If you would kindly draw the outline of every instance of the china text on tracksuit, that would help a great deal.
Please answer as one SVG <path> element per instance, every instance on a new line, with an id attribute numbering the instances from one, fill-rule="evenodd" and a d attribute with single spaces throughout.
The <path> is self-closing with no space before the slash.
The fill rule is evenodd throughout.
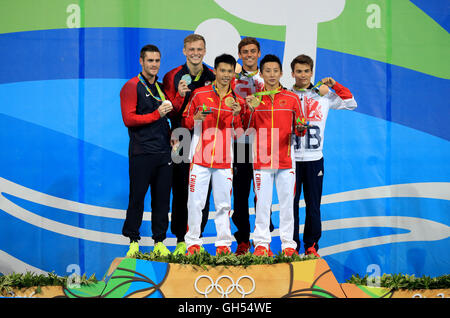
<path id="1" fill-rule="evenodd" d="M 191 168 L 189 179 L 188 210 L 188 231 L 185 236 L 187 248 L 193 245 L 203 245 L 200 237 L 201 209 L 205 201 L 209 184 L 211 180 L 216 211 L 215 216 L 215 221 L 217 236 L 215 246 L 231 246 L 232 240 L 229 215 L 231 208 L 232 174 L 232 145 L 235 133 L 234 128 L 242 128 L 241 114 L 234 116 L 231 108 L 224 103 L 226 98 L 233 98 L 241 104 L 241 113 L 244 106 L 244 100 L 230 90 L 226 96 L 221 99 L 214 89 L 212 84 L 196 90 L 183 114 L 183 125 L 189 129 L 194 129 L 194 133 L 190 148 Z M 203 105 L 213 112 L 202 121 L 194 121 L 193 117 L 198 111 L 202 111 Z"/>
<path id="2" fill-rule="evenodd" d="M 296 165 L 296 194 L 294 200 L 294 217 L 295 221 L 294 234 L 294 240 L 298 243 L 297 250 L 300 248 L 299 231 L 299 201 L 303 184 L 306 214 L 303 238 L 305 250 L 314 245 L 315 249 L 319 249 L 318 242 L 321 236 L 321 220 L 320 209 L 324 171 L 323 148 L 325 127 L 329 109 L 343 109 L 352 110 L 357 107 L 357 103 L 348 89 L 336 82 L 332 88 L 336 91 L 331 91 L 322 97 L 312 90 L 312 83 L 307 91 L 298 91 L 292 89 L 300 98 L 302 102 L 302 109 L 309 124 L 306 134 L 302 137 L 295 137 L 294 144 L 294 149 Z"/>
<path id="3" fill-rule="evenodd" d="M 170 200 L 170 192 L 172 173 L 170 139 L 170 128 L 166 117 L 161 117 L 158 110 L 161 102 L 152 97 L 143 84 L 139 81 L 138 77 L 134 77 L 125 83 L 120 92 L 121 107 L 123 122 L 128 129 L 129 139 L 129 174 L 130 182 L 129 203 L 125 220 L 122 231 L 123 235 L 130 238 L 130 241 L 138 241 L 140 237 L 139 229 L 142 222 L 145 196 L 149 186 L 151 190 L 152 230 L 152 237 L 156 243 L 165 240 L 168 226 L 168 216 Z M 142 76 L 154 96 L 159 96 L 155 84 L 151 84 Z M 158 83 L 161 88 L 162 84 Z"/>
<path id="4" fill-rule="evenodd" d="M 296 244 L 293 238 L 294 225 L 293 214 L 293 204 L 295 184 L 295 170 L 293 166 L 293 146 L 291 142 L 293 130 L 298 134 L 294 127 L 297 119 L 303 117 L 299 98 L 295 94 L 280 87 L 277 94 L 271 96 L 263 95 L 260 103 L 253 112 L 247 109 L 244 119 L 244 127 L 254 128 L 253 157 L 254 190 L 256 198 L 255 226 L 253 237 L 255 247 L 260 246 L 269 247 L 271 241 L 270 224 L 270 214 L 272 202 L 273 186 L 275 181 L 280 207 L 280 219 L 279 226 L 282 249 L 289 248 L 296 248 Z"/>

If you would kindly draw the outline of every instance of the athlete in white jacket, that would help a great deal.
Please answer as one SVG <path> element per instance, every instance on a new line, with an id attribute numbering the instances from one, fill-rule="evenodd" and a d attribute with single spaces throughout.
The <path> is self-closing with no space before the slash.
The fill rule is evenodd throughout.
<path id="1" fill-rule="evenodd" d="M 357 107 L 357 103 L 349 90 L 330 77 L 324 78 L 317 87 L 310 84 L 313 73 L 313 61 L 309 56 L 299 55 L 291 62 L 292 75 L 295 79 L 295 84 L 291 90 L 297 94 L 301 100 L 302 110 L 309 125 L 306 134 L 302 137 L 294 136 L 294 150 L 296 165 L 296 191 L 294 201 L 294 239 L 297 243 L 297 251 L 300 247 L 299 232 L 299 200 L 303 183 L 306 212 L 303 240 L 306 255 L 312 254 L 319 256 L 317 252 L 319 248 L 318 242 L 321 236 L 321 222 L 320 209 L 324 171 L 323 150 L 326 122 L 329 109 L 343 109 L 352 110 Z M 331 87 L 334 92 L 328 89 Z"/>

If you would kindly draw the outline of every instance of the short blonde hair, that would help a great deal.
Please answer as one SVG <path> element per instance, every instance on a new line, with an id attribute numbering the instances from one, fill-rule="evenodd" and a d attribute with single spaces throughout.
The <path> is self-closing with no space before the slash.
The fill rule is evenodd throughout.
<path id="1" fill-rule="evenodd" d="M 192 42 L 199 41 L 203 41 L 206 47 L 206 42 L 203 36 L 198 34 L 189 34 L 184 40 L 184 47 L 186 47 L 186 44 Z"/>

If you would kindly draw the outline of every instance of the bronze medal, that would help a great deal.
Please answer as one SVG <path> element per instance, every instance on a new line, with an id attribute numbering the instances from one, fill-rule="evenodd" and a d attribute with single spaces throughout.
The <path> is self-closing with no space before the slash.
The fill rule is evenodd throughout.
<path id="1" fill-rule="evenodd" d="M 326 85 L 324 84 L 319 87 L 319 92 L 321 96 L 322 96 L 326 95 L 329 91 L 329 87 Z"/>

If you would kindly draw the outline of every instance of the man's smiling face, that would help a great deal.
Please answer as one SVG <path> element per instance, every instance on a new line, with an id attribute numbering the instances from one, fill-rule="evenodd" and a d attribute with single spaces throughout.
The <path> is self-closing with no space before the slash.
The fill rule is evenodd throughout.
<path id="1" fill-rule="evenodd" d="M 202 40 L 199 40 L 195 41 L 186 43 L 184 48 L 183 49 L 183 53 L 186 57 L 188 63 L 192 65 L 197 65 L 201 64 L 206 53 L 205 44 Z"/>
<path id="2" fill-rule="evenodd" d="M 258 58 L 261 56 L 261 52 L 255 44 L 249 44 L 242 47 L 239 52 L 239 57 L 242 61 L 244 67 L 248 70 L 256 69 L 257 67 Z"/>

